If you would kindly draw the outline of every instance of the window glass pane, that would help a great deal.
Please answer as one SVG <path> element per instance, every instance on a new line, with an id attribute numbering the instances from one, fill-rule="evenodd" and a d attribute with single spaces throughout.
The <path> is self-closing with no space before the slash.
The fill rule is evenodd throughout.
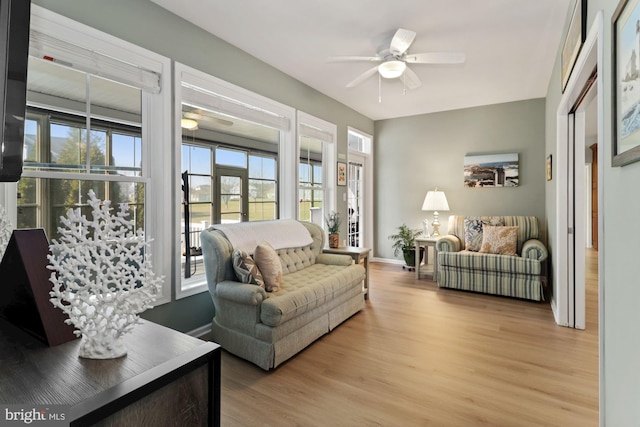
<path id="1" fill-rule="evenodd" d="M 247 167 L 247 156 L 246 152 L 221 148 L 217 147 L 215 152 L 216 158 L 216 164 L 223 165 L 240 167 L 245 168 Z"/>
<path id="2" fill-rule="evenodd" d="M 57 123 L 52 123 L 50 127 L 51 141 L 51 149 L 50 154 L 51 162 L 68 171 L 77 171 L 81 169 L 85 169 L 87 164 L 86 151 L 87 130 L 83 127 Z M 107 135 L 105 131 L 95 130 L 90 131 L 90 152 L 89 165 L 94 166 L 104 166 L 106 163 L 106 145 Z"/>
<path id="3" fill-rule="evenodd" d="M 91 209 L 86 202 L 88 198 L 87 192 L 92 189 L 100 200 L 105 200 L 105 194 L 111 202 L 112 215 L 118 211 L 120 203 L 129 203 L 129 213 L 128 220 L 135 220 L 135 229 L 144 227 L 144 183 L 109 182 L 82 180 L 71 180 L 40 178 L 22 178 L 17 185 L 21 196 L 18 200 L 18 221 L 21 228 L 44 228 L 49 239 L 59 238 L 58 227 L 62 226 L 60 217 L 66 216 L 67 210 L 81 208 L 82 214 L 86 215 L 88 220 L 92 219 Z M 42 211 L 42 220 L 38 219 L 38 211 Z M 40 198 L 35 194 L 40 193 Z"/>
<path id="4" fill-rule="evenodd" d="M 191 230 L 197 229 L 201 231 L 205 229 L 211 223 L 212 209 L 213 204 L 209 203 L 190 203 L 189 206 L 190 221 L 191 225 Z"/>
<path id="5" fill-rule="evenodd" d="M 237 223 L 241 221 L 241 214 L 238 212 L 230 212 L 232 213 L 223 212 L 221 215 L 221 223 Z"/>
<path id="6" fill-rule="evenodd" d="M 266 179 L 275 180 L 276 174 L 276 162 L 274 157 L 268 157 L 249 155 L 249 178 L 259 178 Z"/>
<path id="7" fill-rule="evenodd" d="M 86 117 L 86 99 L 87 77 L 86 73 L 63 66 L 54 62 L 32 57 L 29 57 L 27 84 L 27 102 L 31 105 L 39 105 L 46 109 L 54 111 L 69 111 Z"/>
<path id="8" fill-rule="evenodd" d="M 310 183 L 311 181 L 311 168 L 309 164 L 305 163 L 301 163 L 299 169 L 299 179 L 300 183 Z"/>
<path id="9" fill-rule="evenodd" d="M 276 204 L 268 202 L 260 202 L 256 203 L 250 202 L 249 205 L 249 221 L 254 221 L 271 220 L 276 219 Z"/>
<path id="10" fill-rule="evenodd" d="M 322 183 L 322 175 L 323 177 L 322 170 L 322 165 L 320 164 L 314 164 L 313 167 L 313 183 L 319 185 L 323 184 Z"/>
<path id="11" fill-rule="evenodd" d="M 200 202 L 212 202 L 211 187 L 211 176 L 190 176 L 189 181 L 189 203 Z"/>
<path id="12" fill-rule="evenodd" d="M 36 161 L 37 157 L 38 131 L 38 121 L 33 119 L 25 119 L 24 144 L 24 161 Z"/>
<path id="13" fill-rule="evenodd" d="M 211 148 L 182 144 L 182 173 L 186 170 L 191 174 L 211 175 Z"/>
<path id="14" fill-rule="evenodd" d="M 141 158 L 141 140 L 140 136 L 121 134 L 113 132 L 112 137 L 111 160 L 110 164 L 116 169 L 121 170 L 122 174 L 130 176 L 141 176 L 141 169 L 142 165 Z"/>
<path id="15" fill-rule="evenodd" d="M 262 202 L 266 201 L 275 202 L 276 200 L 276 183 L 273 181 L 266 181 L 249 179 L 249 190 L 250 202 Z"/>

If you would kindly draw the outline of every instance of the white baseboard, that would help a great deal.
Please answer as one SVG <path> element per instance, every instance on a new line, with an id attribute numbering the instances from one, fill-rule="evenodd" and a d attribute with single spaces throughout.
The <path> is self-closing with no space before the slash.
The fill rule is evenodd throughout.
<path id="1" fill-rule="evenodd" d="M 211 332 L 212 328 L 210 323 L 204 325 L 186 333 L 186 334 L 194 337 L 199 338 Z"/>
<path id="2" fill-rule="evenodd" d="M 396 259 L 389 259 L 377 257 L 374 257 L 369 260 L 372 262 L 378 262 L 389 263 L 393 264 L 404 265 L 405 264 L 404 260 Z"/>

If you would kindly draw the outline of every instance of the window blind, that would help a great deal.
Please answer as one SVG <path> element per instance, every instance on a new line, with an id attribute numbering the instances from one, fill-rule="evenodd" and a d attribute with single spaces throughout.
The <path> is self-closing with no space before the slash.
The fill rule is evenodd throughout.
<path id="1" fill-rule="evenodd" d="M 330 132 L 316 128 L 316 127 L 303 123 L 299 123 L 299 135 L 308 137 L 320 140 L 320 141 L 332 143 L 334 142 L 334 134 Z"/>
<path id="2" fill-rule="evenodd" d="M 57 64 L 90 74 L 142 89 L 144 91 L 156 94 L 160 92 L 160 75 L 156 72 L 148 70 L 136 65 L 122 61 L 116 58 L 63 41 L 34 30 L 30 31 L 30 41 L 29 54 L 34 57 L 51 61 Z"/>
<path id="3" fill-rule="evenodd" d="M 187 83 L 182 83 L 181 87 L 182 91 L 182 102 L 193 103 L 200 107 L 246 120 L 283 131 L 288 131 L 290 128 L 290 121 L 288 118 L 266 110 L 246 104 Z"/>

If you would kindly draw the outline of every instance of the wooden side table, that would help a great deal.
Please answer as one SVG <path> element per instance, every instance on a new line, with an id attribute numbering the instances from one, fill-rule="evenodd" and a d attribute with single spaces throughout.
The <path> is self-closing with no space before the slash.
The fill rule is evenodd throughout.
<path id="1" fill-rule="evenodd" d="M 431 274 L 433 280 L 437 282 L 437 254 L 436 243 L 440 237 L 432 237 L 420 236 L 415 239 L 415 267 L 416 279 L 420 279 L 420 275 L 421 269 L 420 265 L 421 261 L 420 256 L 420 247 L 425 247 L 425 260 L 423 268 L 422 268 L 426 274 Z M 434 253 L 434 259 L 432 264 L 432 268 L 429 268 L 429 247 L 433 247 Z"/>
<path id="2" fill-rule="evenodd" d="M 347 247 L 329 248 L 323 248 L 323 253 L 337 254 L 348 255 L 352 257 L 355 263 L 359 264 L 361 259 L 364 261 L 365 275 L 364 283 L 364 287 L 365 299 L 369 299 L 369 277 L 368 260 L 370 252 L 370 248 L 362 248 L 358 247 L 346 246 Z"/>

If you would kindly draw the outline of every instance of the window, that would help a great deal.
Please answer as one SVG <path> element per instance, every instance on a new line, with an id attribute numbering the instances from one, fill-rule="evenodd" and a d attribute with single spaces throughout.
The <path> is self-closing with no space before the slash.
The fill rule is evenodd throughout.
<path id="1" fill-rule="evenodd" d="M 277 166 L 277 158 L 273 156 L 253 154 L 249 156 L 249 169 L 248 173 L 249 185 L 249 221 L 270 220 L 278 218 L 278 199 Z"/>
<path id="2" fill-rule="evenodd" d="M 181 246 L 179 254 L 182 275 L 177 297 L 187 296 L 207 290 L 199 238 L 201 231 L 212 224 L 277 219 L 290 203 L 290 199 L 296 197 L 286 196 L 284 205 L 281 190 L 282 160 L 289 161 L 291 156 L 283 153 L 286 147 L 292 148 L 290 127 L 293 111 L 288 108 L 180 64 L 176 64 L 176 106 L 182 113 L 178 138 L 182 139 L 181 158 L 182 189 L 188 192 L 182 203 L 180 231 Z"/>
<path id="3" fill-rule="evenodd" d="M 23 228 L 43 227 L 49 238 L 58 238 L 59 217 L 66 215 L 68 209 L 89 209 L 85 202 L 89 189 L 93 189 L 99 199 L 109 199 L 114 207 L 123 202 L 128 204 L 136 228 L 144 229 L 144 182 L 128 182 L 126 176 L 141 176 L 140 162 L 141 140 L 139 128 L 125 126 L 96 121 L 88 134 L 85 126 L 76 116 L 29 107 L 27 111 L 27 124 L 25 132 L 25 175 L 29 175 L 31 171 L 44 174 L 41 178 L 23 177 L 18 184 L 18 227 Z M 117 174 L 114 180 L 105 181 L 101 179 L 83 178 L 88 171 L 98 174 Z"/>
<path id="4" fill-rule="evenodd" d="M 330 211 L 335 209 L 335 197 L 336 155 L 334 142 L 336 131 L 335 125 L 302 112 L 298 112 L 298 218 L 305 221 L 311 221 L 323 227 L 325 226 L 324 216 Z"/>
<path id="5" fill-rule="evenodd" d="M 32 11 L 27 90 L 27 116 L 25 126 L 25 160 L 22 178 L 16 185 L 17 199 L 8 199 L 5 185 L 0 190 L 16 212 L 17 227 L 43 227 L 50 239 L 57 237 L 61 218 L 70 208 L 79 208 L 88 215 L 87 194 L 91 188 L 101 200 L 109 199 L 115 208 L 120 202 L 129 204 L 129 214 L 136 227 L 152 238 L 150 249 L 155 274 L 167 278 L 155 305 L 170 301 L 171 265 L 166 248 L 170 246 L 169 220 L 166 190 L 171 182 L 164 176 L 170 152 L 170 122 L 164 115 L 172 94 L 160 89 L 168 86 L 169 60 L 34 5 Z"/>
<path id="6" fill-rule="evenodd" d="M 323 165 L 322 161 L 323 145 L 322 141 L 315 139 L 301 136 L 300 141 L 299 185 L 299 219 L 305 221 L 311 221 L 313 208 L 317 209 L 322 212 L 324 194 L 323 179 Z"/>

